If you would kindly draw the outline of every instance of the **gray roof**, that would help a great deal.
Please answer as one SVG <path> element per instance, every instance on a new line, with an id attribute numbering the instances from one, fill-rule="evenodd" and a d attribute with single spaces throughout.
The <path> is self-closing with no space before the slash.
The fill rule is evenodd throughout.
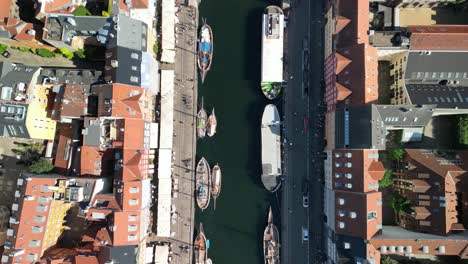
<path id="1" fill-rule="evenodd" d="M 387 129 L 398 129 L 424 127 L 431 120 L 435 105 L 407 105 L 403 106 L 397 105 L 363 105 L 361 106 L 352 106 L 348 108 L 344 108 L 336 109 L 335 114 L 335 142 L 336 148 L 365 149 L 385 149 L 385 138 L 387 133 Z"/>
<path id="2" fill-rule="evenodd" d="M 0 102 L 0 136 L 5 137 L 9 137 L 28 138 L 30 137 L 25 124 L 28 105 L 24 104 L 20 104 L 7 102 Z"/>
<path id="3" fill-rule="evenodd" d="M 114 263 L 136 264 L 136 258 L 138 249 L 137 246 L 131 245 L 127 246 L 121 246 L 105 247 L 108 249 L 108 253 L 109 261 L 114 261 L 111 263 Z"/>
<path id="4" fill-rule="evenodd" d="M 109 39 L 108 48 L 120 47 L 140 51 L 147 51 L 147 25 L 143 22 L 129 17 L 124 15 L 117 15 L 112 18 L 113 25 L 111 29 L 112 34 Z"/>
<path id="5" fill-rule="evenodd" d="M 102 123 L 97 119 L 86 119 L 85 121 L 84 128 L 85 126 L 84 130 L 87 131 L 83 134 L 84 140 L 85 145 L 90 146 L 100 146 L 101 133 L 101 129 Z"/>
<path id="6" fill-rule="evenodd" d="M 28 66 L 20 64 L 16 64 L 9 62 L 0 62 L 0 99 L 7 100 L 13 100 L 18 97 L 20 102 L 25 99 L 26 89 L 29 83 L 34 82 L 35 75 L 40 67 Z"/>
<path id="7" fill-rule="evenodd" d="M 431 119 L 436 105 L 373 105 L 373 107 L 379 114 L 381 119 L 386 127 L 422 127 L 426 126 Z"/>
<path id="8" fill-rule="evenodd" d="M 385 149 L 385 130 L 382 126 L 382 121 L 379 115 L 372 111 L 372 105 L 364 105 L 360 106 L 354 106 L 349 108 L 340 108 L 335 110 L 335 144 L 336 148 L 365 149 L 369 149 L 373 148 L 380 149 Z"/>
<path id="9" fill-rule="evenodd" d="M 97 82 L 102 76 L 102 71 L 87 69 L 62 68 L 45 68 L 41 70 L 42 81 L 47 77 L 52 78 L 56 78 L 56 80 L 49 80 L 47 81 L 53 83 L 57 83 L 64 84 L 62 83 L 79 84 L 93 84 Z"/>
<path id="10" fill-rule="evenodd" d="M 96 36 L 101 35 L 98 38 L 102 44 L 105 44 L 108 32 L 109 32 L 111 24 L 111 18 L 98 16 L 76 16 L 65 14 L 67 15 L 48 15 L 45 27 L 46 30 L 44 36 L 44 40 L 51 40 L 62 41 L 69 44 L 73 36 Z"/>
<path id="11" fill-rule="evenodd" d="M 137 86 L 141 86 L 141 75 L 142 53 L 141 51 L 120 47 L 116 47 L 106 51 L 111 52 L 111 56 L 106 60 L 106 66 L 109 70 L 106 71 L 106 78 L 113 81 L 115 83 L 120 83 L 124 84 Z M 114 65 L 112 65 L 114 61 Z"/>
<path id="12" fill-rule="evenodd" d="M 456 109 L 454 108 L 464 109 L 468 109 L 468 86 L 450 86 L 434 84 L 406 84 L 406 90 L 412 104 L 436 104 L 438 108 L 449 108 Z"/>
<path id="13" fill-rule="evenodd" d="M 407 65 L 405 73 L 405 78 L 409 84 L 416 83 L 438 84 L 442 80 L 447 80 L 458 81 L 460 85 L 468 85 L 468 52 L 441 52 L 432 51 L 428 52 L 409 52 L 407 61 Z"/>
<path id="14" fill-rule="evenodd" d="M 357 261 L 357 260 L 361 260 L 360 264 L 361 263 L 365 263 L 364 261 L 367 257 L 367 245 L 366 240 L 360 238 L 342 235 L 336 235 L 336 246 L 340 256 L 340 258 L 344 258 Z M 345 248 L 346 242 L 349 248 Z M 357 262 L 352 261 L 356 264 Z"/>

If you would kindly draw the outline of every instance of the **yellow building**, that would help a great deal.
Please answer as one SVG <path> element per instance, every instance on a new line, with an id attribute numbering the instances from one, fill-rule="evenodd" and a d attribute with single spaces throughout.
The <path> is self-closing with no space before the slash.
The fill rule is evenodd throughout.
<path id="1" fill-rule="evenodd" d="M 32 85 L 29 87 L 28 98 L 28 109 L 26 117 L 26 127 L 31 138 L 40 139 L 53 140 L 55 135 L 56 127 L 56 121 L 55 121 L 48 117 L 47 107 L 48 103 L 48 95 L 52 87 L 49 85 L 42 85 L 38 84 L 36 85 Z"/>
<path id="2" fill-rule="evenodd" d="M 53 246 L 54 246 L 65 228 L 64 223 L 65 216 L 66 216 L 68 211 L 71 207 L 72 203 L 67 202 L 58 200 L 52 200 L 50 206 L 49 214 L 43 241 L 42 245 L 41 256 L 43 255 L 44 251 Z"/>

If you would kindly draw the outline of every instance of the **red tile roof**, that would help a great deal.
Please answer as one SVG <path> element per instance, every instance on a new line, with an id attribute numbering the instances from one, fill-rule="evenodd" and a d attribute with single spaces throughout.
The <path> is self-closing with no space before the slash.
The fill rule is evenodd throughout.
<path id="1" fill-rule="evenodd" d="M 339 50 L 339 52 L 353 61 L 343 70 L 342 70 L 338 76 L 338 82 L 353 92 L 349 97 L 349 105 L 357 105 L 373 103 L 377 102 L 378 98 L 378 74 L 377 70 L 378 64 L 378 60 L 377 49 L 367 44 L 360 44 Z"/>
<path id="2" fill-rule="evenodd" d="M 57 126 L 58 136 L 58 140 L 54 162 L 54 166 L 55 166 L 57 171 L 61 173 L 65 173 L 69 168 L 69 159 L 72 158 L 72 146 L 73 128 L 72 124 L 66 123 L 59 123 Z"/>
<path id="3" fill-rule="evenodd" d="M 349 58 L 345 57 L 338 53 L 336 53 L 337 64 L 336 69 L 336 74 L 337 74 L 341 73 L 343 69 L 347 67 L 351 62 L 351 60 Z"/>
<path id="4" fill-rule="evenodd" d="M 358 192 L 365 192 L 376 191 L 378 186 L 378 181 L 385 172 L 383 165 L 378 159 L 378 151 L 369 149 L 359 150 L 345 150 L 337 149 L 333 151 L 332 164 L 332 173 L 334 189 L 338 190 Z M 348 162 L 349 164 L 352 167 L 348 167 Z"/>
<path id="5" fill-rule="evenodd" d="M 63 93 L 52 93 L 55 95 L 54 104 L 52 108 L 56 112 L 52 112 L 52 118 L 56 120 L 60 120 L 60 117 L 79 118 L 87 114 L 88 104 L 89 89 L 90 85 L 76 84 L 66 84 L 60 89 L 63 89 Z"/>
<path id="6" fill-rule="evenodd" d="M 98 116 L 108 116 L 126 118 L 144 118 L 146 113 L 143 105 L 144 95 L 144 89 L 134 86 L 116 83 L 117 84 L 107 84 L 95 86 L 93 88 L 93 92 L 99 96 Z"/>
<path id="7" fill-rule="evenodd" d="M 81 161 L 79 170 L 81 175 L 90 175 L 97 176 L 106 175 L 113 172 L 113 169 L 114 153 L 113 149 L 106 149 L 102 150 L 98 147 L 90 146 L 81 146 Z"/>
<path id="8" fill-rule="evenodd" d="M 44 12 L 49 13 L 54 13 L 61 10 L 62 9 L 66 9 L 71 2 L 70 0 L 51 0 L 53 1 L 48 1 L 44 3 L 44 0 L 41 7 L 41 8 Z"/>
<path id="9" fill-rule="evenodd" d="M 98 260 L 96 256 L 75 256 L 72 263 L 75 264 L 99 264 Z"/>
<path id="10" fill-rule="evenodd" d="M 2 0 L 2 8 L 0 8 L 0 21 L 4 22 L 4 19 L 8 18 L 10 15 L 10 7 L 13 0 Z"/>
<path id="11" fill-rule="evenodd" d="M 341 84 L 340 83 L 336 83 L 337 95 L 337 99 L 338 101 L 342 101 L 346 99 L 352 92 L 347 88 Z"/>
<path id="12" fill-rule="evenodd" d="M 408 29 L 411 33 L 410 49 L 413 50 L 468 50 L 468 25 L 428 25 L 426 26 L 409 26 Z"/>
<path id="13" fill-rule="evenodd" d="M 382 196 L 380 192 L 361 193 L 342 191 L 335 191 L 335 230 L 336 234 L 347 235 L 366 239 L 370 239 L 376 234 L 380 232 L 380 227 L 382 224 L 382 209 L 381 204 L 382 200 Z"/>
<path id="14" fill-rule="evenodd" d="M 349 22 L 339 31 L 338 38 L 338 47 L 342 48 L 343 47 L 351 46 L 357 44 L 369 43 L 368 41 L 369 19 L 369 0 L 338 0 L 337 3 L 338 9 L 338 15 L 349 19 Z"/>
<path id="15" fill-rule="evenodd" d="M 336 16 L 336 21 L 335 34 L 339 33 L 345 26 L 349 24 L 351 20 L 345 17 L 341 16 L 337 15 L 339 16 Z"/>

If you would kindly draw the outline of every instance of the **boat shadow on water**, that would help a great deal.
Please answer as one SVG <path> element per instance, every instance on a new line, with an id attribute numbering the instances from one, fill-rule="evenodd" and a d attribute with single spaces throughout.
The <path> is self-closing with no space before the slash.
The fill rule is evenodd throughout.
<path id="1" fill-rule="evenodd" d="M 250 80 L 255 81 L 256 85 L 256 89 L 260 89 L 261 62 L 261 32 L 262 18 L 262 14 L 265 8 L 254 8 L 248 12 L 246 20 L 246 25 L 245 29 L 246 35 L 244 43 L 244 56 L 245 56 L 243 69 L 244 69 L 243 75 L 245 80 Z"/>
<path id="2" fill-rule="evenodd" d="M 248 175 L 250 180 L 257 186 L 262 189 L 264 189 L 260 176 L 262 172 L 261 159 L 261 135 L 260 130 L 261 118 L 264 106 L 262 102 L 256 102 L 249 105 L 246 118 L 249 124 L 255 124 L 254 129 L 251 129 L 248 139 L 247 164 L 245 170 Z"/>

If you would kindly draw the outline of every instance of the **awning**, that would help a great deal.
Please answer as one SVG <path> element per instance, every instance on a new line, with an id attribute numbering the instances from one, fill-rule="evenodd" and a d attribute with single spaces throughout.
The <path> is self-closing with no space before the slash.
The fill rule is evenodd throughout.
<path id="1" fill-rule="evenodd" d="M 174 70 L 161 70 L 161 112 L 160 127 L 161 125 L 160 134 L 160 149 L 172 149 L 173 141 L 173 130 L 174 108 Z"/>
<path id="2" fill-rule="evenodd" d="M 162 245 L 164 246 L 159 245 L 157 247 L 156 245 L 155 256 L 155 264 L 168 264 L 169 252 L 169 246 L 167 245 Z"/>
<path id="3" fill-rule="evenodd" d="M 162 55 L 161 60 L 165 62 L 172 63 L 175 61 L 175 0 L 162 0 L 162 22 L 161 26 L 162 30 L 161 35 L 162 33 L 162 41 L 161 45 L 162 49 Z"/>
<path id="4" fill-rule="evenodd" d="M 170 237 L 171 232 L 170 228 L 171 224 L 171 194 L 172 188 L 171 165 L 172 149 L 159 149 L 158 168 L 158 195 L 157 224 L 157 237 Z"/>

